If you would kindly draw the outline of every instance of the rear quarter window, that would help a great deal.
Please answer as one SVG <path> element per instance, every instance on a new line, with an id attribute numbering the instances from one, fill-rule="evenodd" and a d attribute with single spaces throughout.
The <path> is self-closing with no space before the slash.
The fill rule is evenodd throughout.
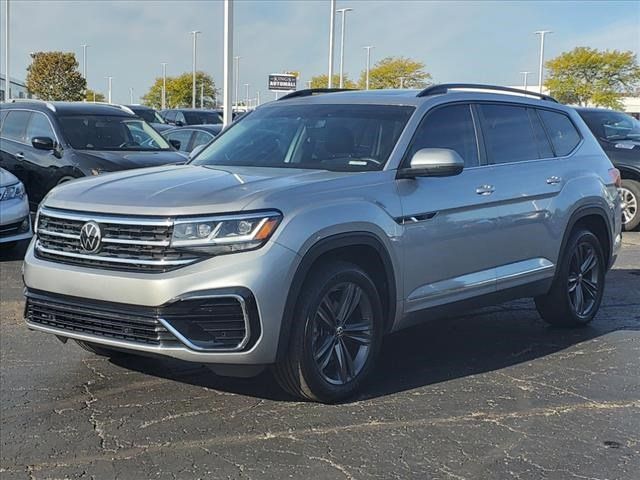
<path id="1" fill-rule="evenodd" d="M 538 112 L 544 124 L 546 130 L 555 152 L 555 156 L 565 156 L 571 153 L 581 141 L 581 137 L 575 126 L 568 116 L 562 113 L 545 110 L 539 110 Z"/>
<path id="2" fill-rule="evenodd" d="M 20 142 L 25 143 L 26 139 L 26 128 L 32 112 L 21 110 L 14 110 L 9 111 L 3 122 L 2 137 L 8 139 Z"/>

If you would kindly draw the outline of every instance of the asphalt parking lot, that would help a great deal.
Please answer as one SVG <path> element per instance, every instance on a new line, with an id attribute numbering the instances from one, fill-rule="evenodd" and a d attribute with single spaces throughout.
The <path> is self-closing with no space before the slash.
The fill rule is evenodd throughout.
<path id="1" fill-rule="evenodd" d="M 543 324 L 528 299 L 470 313 L 466 316 L 401 332 L 387 340 L 375 378 L 361 397 L 345 404 L 329 406 L 295 401 L 282 394 L 267 373 L 255 379 L 228 379 L 214 376 L 204 367 L 171 361 L 132 357 L 116 361 L 93 356 L 69 341 L 65 346 L 52 336 L 28 331 L 22 320 L 20 249 L 0 263 L 1 479 L 94 478 L 99 479 L 284 478 L 359 479 L 363 478 L 494 479 L 640 479 L 640 233 L 625 234 L 623 253 L 609 276 L 604 303 L 596 320 L 587 328 L 576 330 L 555 329 Z"/>

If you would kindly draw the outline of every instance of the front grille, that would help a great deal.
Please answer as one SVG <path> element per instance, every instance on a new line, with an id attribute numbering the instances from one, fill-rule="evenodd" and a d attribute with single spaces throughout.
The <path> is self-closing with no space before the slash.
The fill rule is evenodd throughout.
<path id="1" fill-rule="evenodd" d="M 22 223 L 22 219 L 21 221 L 14 223 L 4 225 L 0 225 L 0 238 L 11 236 L 18 234 Z"/>
<path id="2" fill-rule="evenodd" d="M 67 299 L 63 300 L 31 295 L 27 298 L 26 307 L 26 318 L 29 322 L 57 329 L 120 340 L 152 345 L 176 344 L 177 340 L 158 320 L 155 316 L 132 312 L 130 308 L 123 310 L 109 306 L 92 305 Z"/>
<path id="3" fill-rule="evenodd" d="M 196 261 L 200 258 L 191 253 L 182 251 L 170 247 L 173 226 L 171 221 L 165 218 L 133 217 L 120 217 L 87 213 L 83 214 L 43 208 L 38 215 L 36 253 L 41 258 L 64 263 L 91 267 L 131 271 L 156 272 L 164 272 Z M 99 225 L 102 237 L 100 248 L 91 254 L 82 248 L 80 238 L 81 228 L 89 221 L 94 221 Z"/>

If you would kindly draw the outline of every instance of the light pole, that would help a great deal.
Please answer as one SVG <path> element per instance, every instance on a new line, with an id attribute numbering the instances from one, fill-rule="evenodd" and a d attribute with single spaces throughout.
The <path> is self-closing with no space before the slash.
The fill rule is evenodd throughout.
<path id="1" fill-rule="evenodd" d="M 108 103 L 111 104 L 112 102 L 112 81 L 113 77 L 111 76 L 107 76 L 109 77 L 106 77 L 108 81 Z"/>
<path id="2" fill-rule="evenodd" d="M 400 83 L 400 89 L 403 89 L 404 87 L 404 81 L 405 77 L 401 77 L 403 76 L 399 77 Z"/>
<path id="3" fill-rule="evenodd" d="M 345 33 L 345 27 L 346 13 L 354 9 L 348 8 L 343 8 L 341 9 L 337 9 L 336 13 L 342 13 L 341 22 L 341 37 L 340 60 L 339 83 L 339 87 L 343 89 L 344 73 L 344 55 Z"/>
<path id="4" fill-rule="evenodd" d="M 192 65 L 192 108 L 196 108 L 196 59 L 197 39 L 197 35 L 202 32 L 196 30 L 189 32 L 193 37 Z"/>
<path id="5" fill-rule="evenodd" d="M 309 80 L 305 83 L 307 83 L 307 88 L 310 89 L 312 88 L 312 82 L 313 81 Z"/>
<path id="6" fill-rule="evenodd" d="M 130 104 L 134 104 L 134 100 L 133 91 L 134 90 L 131 86 L 129 89 L 130 97 Z"/>
<path id="7" fill-rule="evenodd" d="M 336 0 L 330 0 L 330 6 L 331 10 L 330 15 L 330 24 L 329 47 L 329 56 L 328 79 L 328 88 L 332 88 L 333 80 L 334 53 L 335 22 L 336 6 Z"/>
<path id="8" fill-rule="evenodd" d="M 256 101 L 257 105 L 255 106 L 259 106 L 260 104 L 260 91 L 257 91 L 256 94 Z"/>
<path id="9" fill-rule="evenodd" d="M 544 45 L 545 35 L 553 32 L 549 30 L 542 30 L 534 32 L 536 35 L 540 35 L 540 47 L 539 70 L 539 76 L 538 80 L 539 86 L 539 93 L 543 92 L 544 63 Z"/>
<path id="10" fill-rule="evenodd" d="M 203 109 L 204 107 L 204 83 L 201 83 L 200 88 L 200 108 Z"/>
<path id="11" fill-rule="evenodd" d="M 234 59 L 236 63 L 235 82 L 235 100 L 234 104 L 237 108 L 239 101 L 239 78 L 240 60 L 241 56 L 235 56 Z"/>
<path id="12" fill-rule="evenodd" d="M 87 48 L 90 46 L 87 44 L 82 44 L 81 46 L 83 50 L 83 76 L 86 82 L 87 80 Z"/>
<path id="13" fill-rule="evenodd" d="M 166 108 L 166 68 L 167 64 L 168 63 L 165 62 L 161 63 L 162 67 L 162 76 L 163 80 L 162 85 L 161 106 L 163 110 Z"/>
<path id="14" fill-rule="evenodd" d="M 223 103 L 224 107 L 223 114 L 223 124 L 225 127 L 232 122 L 232 90 L 231 92 L 233 77 L 233 0 L 224 0 L 223 48 Z"/>
<path id="15" fill-rule="evenodd" d="M 526 71 L 521 71 L 523 72 L 519 72 L 523 75 L 523 80 L 524 90 L 527 91 L 528 87 L 528 75 L 532 72 Z"/>
<path id="16" fill-rule="evenodd" d="M 5 22 L 4 27 L 5 35 L 4 42 L 5 66 L 4 70 L 5 76 L 5 96 L 4 100 L 7 101 L 12 98 L 11 97 L 10 63 L 9 59 L 10 57 L 10 24 L 9 20 L 10 12 L 10 4 L 9 0 L 5 0 L 5 5 L 4 18 Z"/>
<path id="17" fill-rule="evenodd" d="M 366 50 L 366 90 L 369 90 L 370 84 L 370 53 L 372 48 L 375 48 L 372 46 L 364 46 L 366 47 L 362 47 Z"/>
<path id="18" fill-rule="evenodd" d="M 248 111 L 249 97 L 249 88 L 250 84 L 247 83 L 243 85 L 246 87 L 245 108 L 245 110 Z"/>

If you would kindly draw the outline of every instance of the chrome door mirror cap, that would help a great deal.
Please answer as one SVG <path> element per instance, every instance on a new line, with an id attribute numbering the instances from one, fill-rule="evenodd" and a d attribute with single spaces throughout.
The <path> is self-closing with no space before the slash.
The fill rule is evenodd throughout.
<path id="1" fill-rule="evenodd" d="M 464 161 L 460 155 L 454 150 L 443 148 L 425 148 L 417 151 L 412 157 L 409 168 L 400 169 L 396 178 L 436 177 L 451 176 L 460 174 L 464 168 Z"/>

